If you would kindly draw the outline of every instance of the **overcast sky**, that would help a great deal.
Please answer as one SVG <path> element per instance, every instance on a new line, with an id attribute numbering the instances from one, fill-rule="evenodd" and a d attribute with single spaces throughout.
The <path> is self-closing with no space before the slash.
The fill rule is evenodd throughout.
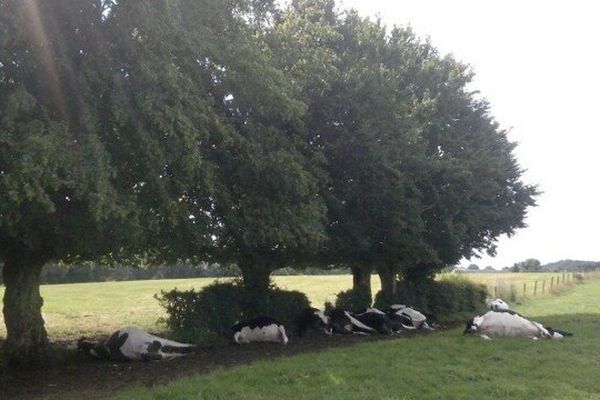
<path id="1" fill-rule="evenodd" d="M 533 257 L 545 263 L 567 258 L 600 261 L 600 192 L 598 178 L 600 167 L 600 129 L 597 121 L 600 114 L 600 22 L 600 4 L 593 1 L 528 1 L 506 0 L 501 1 L 365 0 L 343 0 L 342 5 L 356 9 L 363 15 L 380 16 L 387 25 L 409 25 L 422 37 L 429 36 L 433 44 L 443 53 L 451 53 L 458 59 L 470 65 L 476 74 L 473 89 L 477 89 L 491 102 L 493 114 L 504 128 L 510 128 L 509 140 L 519 143 L 515 153 L 522 168 L 527 170 L 523 179 L 528 183 L 537 184 L 544 193 L 538 199 L 538 207 L 530 210 L 527 220 L 528 226 L 511 238 L 500 238 L 497 256 L 470 260 L 483 267 L 489 265 L 499 268 Z"/>

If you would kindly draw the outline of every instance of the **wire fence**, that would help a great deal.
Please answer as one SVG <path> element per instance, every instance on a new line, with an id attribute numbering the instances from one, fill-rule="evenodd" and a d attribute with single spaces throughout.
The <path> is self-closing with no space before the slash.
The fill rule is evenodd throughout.
<path id="1" fill-rule="evenodd" d="M 564 271 L 541 274 L 534 279 L 511 279 L 507 280 L 497 279 L 492 282 L 480 282 L 487 287 L 489 293 L 494 297 L 506 298 L 513 301 L 519 298 L 529 298 L 542 296 L 554 293 L 568 286 L 578 283 L 582 283 L 586 280 L 592 279 L 600 276 L 600 270 L 589 270 L 587 271 Z"/>

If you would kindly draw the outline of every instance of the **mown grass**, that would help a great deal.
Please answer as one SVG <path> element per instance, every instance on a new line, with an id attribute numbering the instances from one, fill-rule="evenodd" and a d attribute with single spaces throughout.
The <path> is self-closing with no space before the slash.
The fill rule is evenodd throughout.
<path id="1" fill-rule="evenodd" d="M 161 329 L 157 322 L 159 318 L 164 316 L 164 312 L 153 296 L 163 290 L 169 290 L 174 288 L 187 289 L 192 288 L 199 289 L 213 282 L 215 278 L 198 278 L 192 279 L 158 280 L 47 285 L 41 286 L 41 292 L 44 299 L 43 313 L 47 329 L 51 337 L 105 334 L 127 325 L 133 325 L 152 330 Z M 302 291 L 306 293 L 314 306 L 321 307 L 325 301 L 333 301 L 336 294 L 351 287 L 353 281 L 349 275 L 334 275 L 330 276 L 274 276 L 274 283 L 285 289 Z M 497 274 L 466 274 L 460 275 L 489 286 L 501 282 L 519 285 L 523 282 L 544 279 L 548 280 L 551 275 L 542 273 L 525 273 L 513 274 L 499 273 Z M 380 290 L 379 278 L 374 275 L 372 281 L 373 294 Z M 0 338 L 5 337 L 5 327 L 0 314 Z M 4 289 L 0 286 L 0 298 Z"/>
<path id="2" fill-rule="evenodd" d="M 215 281 L 214 277 L 191 279 L 159 280 L 42 285 L 41 292 L 44 299 L 43 314 L 47 329 L 51 337 L 105 334 L 127 325 L 134 325 L 149 329 L 161 329 L 156 320 L 166 315 L 153 296 L 163 290 L 169 290 L 176 287 L 180 289 L 199 289 Z M 335 275 L 333 276 L 276 276 L 273 281 L 280 287 L 291 290 L 299 290 L 307 294 L 313 305 L 321 307 L 326 300 L 333 300 L 336 294 L 351 287 L 353 279 L 348 275 Z M 0 338 L 5 336 L 4 320 L 0 314 Z M 373 291 L 379 291 L 379 281 L 373 278 Z M 0 299 L 3 294 L 4 289 L 0 286 Z"/>
<path id="3" fill-rule="evenodd" d="M 537 299 L 518 307 L 519 311 L 544 323 L 574 332 L 575 336 L 562 341 L 518 339 L 498 339 L 490 342 L 462 334 L 462 328 L 409 339 L 401 339 L 301 355 L 291 358 L 259 362 L 249 366 L 217 371 L 209 375 L 197 376 L 172 384 L 152 389 L 137 388 L 111 398 L 111 400 L 128 400 L 249 399 L 321 399 L 325 398 L 366 399 L 600 399 L 600 290 L 600 280 L 594 280 L 582 285 L 576 285 L 557 296 Z"/>

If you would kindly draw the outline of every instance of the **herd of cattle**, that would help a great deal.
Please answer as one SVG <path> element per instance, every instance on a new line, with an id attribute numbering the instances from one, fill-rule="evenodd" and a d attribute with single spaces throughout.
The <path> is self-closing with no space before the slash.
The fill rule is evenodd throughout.
<path id="1" fill-rule="evenodd" d="M 344 310 L 336 309 L 327 313 L 312 308 L 304 310 L 296 319 L 297 336 L 302 337 L 309 331 L 330 335 L 336 334 L 345 335 L 396 334 L 406 331 L 422 329 L 431 330 L 436 329 L 435 319 L 411 307 L 399 304 L 395 304 L 383 310 L 371 307 L 360 313 L 354 314 Z M 137 328 L 128 327 L 117 331 L 106 340 L 98 343 L 90 342 L 82 338 L 77 343 L 78 349 L 101 359 L 115 361 L 152 361 L 170 359 L 193 353 L 196 349 L 196 345 L 180 343 L 155 336 Z M 573 334 L 546 326 L 526 318 L 514 311 L 501 299 L 494 299 L 487 302 L 490 312 L 476 316 L 469 321 L 464 332 L 477 335 L 489 341 L 492 336 L 522 336 L 534 339 L 545 338 L 559 339 Z M 289 340 L 286 329 L 282 324 L 270 317 L 260 317 L 252 320 L 236 324 L 232 327 L 233 341 L 238 344 L 257 342 L 273 342 L 287 344 Z"/>

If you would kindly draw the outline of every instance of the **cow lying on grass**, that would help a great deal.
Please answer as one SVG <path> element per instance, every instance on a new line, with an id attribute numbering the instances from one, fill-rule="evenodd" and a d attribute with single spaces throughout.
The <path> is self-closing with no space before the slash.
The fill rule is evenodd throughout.
<path id="1" fill-rule="evenodd" d="M 422 313 L 404 305 L 394 305 L 385 311 L 372 307 L 367 308 L 364 312 L 356 314 L 352 314 L 346 311 L 340 310 L 333 310 L 330 314 L 332 327 L 334 333 L 346 334 L 350 333 L 369 334 L 375 333 L 386 334 L 398 333 L 405 330 L 412 330 L 421 328 L 428 329 L 432 329 L 427 322 L 427 318 Z"/>
<path id="2" fill-rule="evenodd" d="M 532 321 L 511 310 L 500 310 L 498 311 L 490 311 L 481 316 L 477 316 L 467 323 L 464 333 L 476 334 L 486 340 L 491 340 L 491 336 L 522 336 L 531 338 L 535 340 L 542 338 L 562 339 L 565 336 L 572 336 L 572 334 L 558 329 L 544 326 L 538 322 Z"/>
<path id="3" fill-rule="evenodd" d="M 99 359 L 115 361 L 154 361 L 171 359 L 186 355 L 195 351 L 196 346 L 191 344 L 185 344 L 161 338 L 150 334 L 138 328 L 132 327 L 128 327 L 119 330 L 112 334 L 109 339 L 98 343 L 88 341 L 84 338 L 80 339 L 77 344 L 78 350 L 85 352 Z"/>
<path id="4" fill-rule="evenodd" d="M 256 342 L 272 342 L 286 344 L 288 343 L 288 339 L 285 328 L 283 325 L 274 319 L 269 317 L 258 317 L 246 322 L 238 323 L 232 327 L 233 333 L 233 338 L 234 342 L 240 344 Z"/>
<path id="5" fill-rule="evenodd" d="M 323 312 L 315 308 L 307 308 L 300 313 L 297 318 L 296 321 L 298 336 L 300 337 L 304 336 L 307 331 L 321 332 L 327 335 L 331 335 L 333 331 L 331 324 L 330 317 Z"/>
<path id="6" fill-rule="evenodd" d="M 386 311 L 387 315 L 393 320 L 401 324 L 402 328 L 409 330 L 422 329 L 433 330 L 433 328 L 429 322 L 427 316 L 411 307 L 401 304 L 393 304 Z"/>

